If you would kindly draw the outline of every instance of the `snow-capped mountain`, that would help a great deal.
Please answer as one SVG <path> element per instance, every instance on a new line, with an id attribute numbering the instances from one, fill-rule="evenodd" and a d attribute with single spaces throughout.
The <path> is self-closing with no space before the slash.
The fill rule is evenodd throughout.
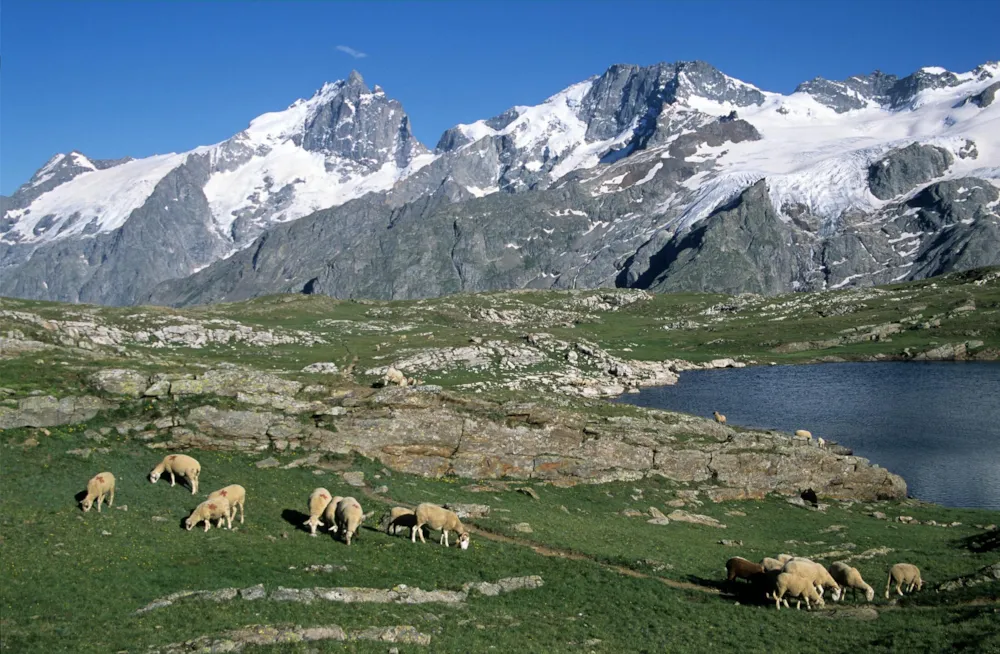
<path id="1" fill-rule="evenodd" d="M 278 291 L 321 292 L 339 296 L 417 297 L 457 291 L 515 287 L 631 286 L 739 291 L 809 290 L 916 278 L 964 267 L 1000 263 L 996 184 L 1000 184 L 1000 113 L 994 100 L 1000 85 L 1000 65 L 991 62 L 965 74 L 926 67 L 904 78 L 878 73 L 836 81 L 813 79 L 788 96 L 760 90 L 699 61 L 646 67 L 619 65 L 559 92 L 537 106 L 516 106 L 495 117 L 448 129 L 432 152 L 415 140 L 401 105 L 354 74 L 281 111 L 255 118 L 247 129 L 222 143 L 181 154 L 107 162 L 91 161 L 78 152 L 56 156 L 3 204 L 0 238 L 0 293 L 60 300 L 130 303 L 144 300 L 179 303 L 237 298 Z"/>

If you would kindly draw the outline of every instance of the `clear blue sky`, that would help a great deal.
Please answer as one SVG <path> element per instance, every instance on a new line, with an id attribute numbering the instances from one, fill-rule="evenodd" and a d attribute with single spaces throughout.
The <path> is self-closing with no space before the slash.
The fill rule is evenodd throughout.
<path id="1" fill-rule="evenodd" d="M 869 1 L 601 2 L 433 2 L 429 3 L 251 2 L 58 2 L 4 0 L 0 12 L 0 192 L 10 194 L 54 153 L 78 150 L 95 159 L 182 151 L 229 138 L 260 113 L 279 109 L 358 68 L 369 85 L 378 84 L 404 104 L 418 138 L 432 148 L 443 130 L 455 124 L 492 116 L 515 104 L 532 104 L 615 63 L 653 64 L 657 62 L 700 59 L 766 90 L 789 92 L 801 81 L 817 76 L 836 79 L 877 69 L 903 76 L 927 64 L 962 72 L 1000 56 L 1000 2 Z M 337 48 L 342 45 L 368 56 L 357 58 Z"/>

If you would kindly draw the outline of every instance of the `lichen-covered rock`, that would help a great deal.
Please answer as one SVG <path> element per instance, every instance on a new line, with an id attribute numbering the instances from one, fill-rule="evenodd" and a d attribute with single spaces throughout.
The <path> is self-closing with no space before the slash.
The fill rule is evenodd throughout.
<path id="1" fill-rule="evenodd" d="M 126 369 L 103 369 L 92 374 L 89 380 L 92 385 L 100 390 L 115 394 L 133 397 L 139 397 L 143 395 L 149 384 L 149 375 L 136 370 Z"/>
<path id="2" fill-rule="evenodd" d="M 35 396 L 19 400 L 17 408 L 0 406 L 0 429 L 12 429 L 20 427 L 46 427 L 80 423 L 94 418 L 100 411 L 116 408 L 116 404 L 91 396 L 66 397 L 60 399 L 50 396 Z"/>

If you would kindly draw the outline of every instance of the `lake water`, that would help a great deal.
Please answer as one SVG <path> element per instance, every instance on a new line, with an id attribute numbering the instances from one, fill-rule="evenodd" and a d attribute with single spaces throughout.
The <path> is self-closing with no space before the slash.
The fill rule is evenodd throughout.
<path id="1" fill-rule="evenodd" d="M 906 479 L 910 496 L 952 507 L 1000 509 L 1000 362 L 883 362 L 777 366 L 683 372 L 677 385 L 644 389 L 619 400 L 632 404 L 711 417 L 715 409 L 726 415 L 729 424 L 787 431 L 806 429 L 828 440 L 833 440 Z"/>

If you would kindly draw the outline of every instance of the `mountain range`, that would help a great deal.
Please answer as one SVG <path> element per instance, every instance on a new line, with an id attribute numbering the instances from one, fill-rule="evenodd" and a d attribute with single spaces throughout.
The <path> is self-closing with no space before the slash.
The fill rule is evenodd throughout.
<path id="1" fill-rule="evenodd" d="M 10 197 L 0 196 L 0 296 L 119 305 L 146 303 L 178 305 L 237 300 L 278 292 L 320 293 L 342 298 L 409 299 L 485 290 L 614 287 L 772 294 L 919 279 L 955 270 L 1000 263 L 1000 102 L 1000 63 L 990 62 L 962 74 L 928 66 L 902 78 L 878 72 L 837 81 L 814 78 L 787 95 L 766 92 L 698 61 L 647 66 L 616 65 L 533 106 L 514 106 L 498 116 L 452 127 L 431 150 L 415 138 L 402 104 L 355 73 L 278 112 L 263 114 L 229 140 L 183 153 L 99 161 L 76 151 L 54 156 Z"/>

